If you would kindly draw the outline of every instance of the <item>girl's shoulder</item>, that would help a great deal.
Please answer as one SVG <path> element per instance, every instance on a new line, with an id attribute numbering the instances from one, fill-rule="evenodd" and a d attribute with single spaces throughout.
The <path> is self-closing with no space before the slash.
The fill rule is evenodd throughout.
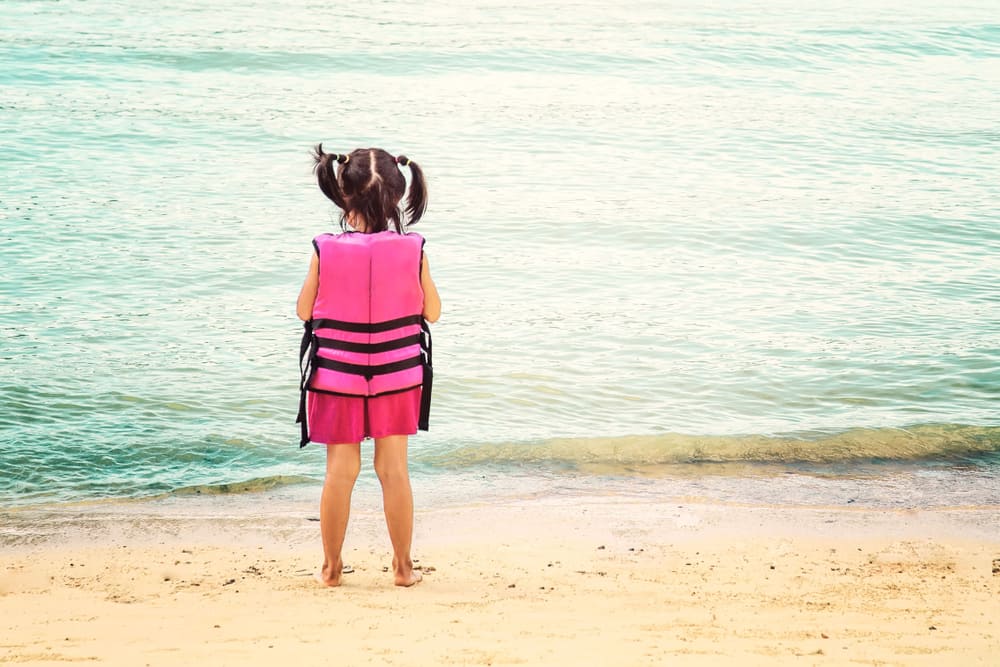
<path id="1" fill-rule="evenodd" d="M 345 235 L 345 232 L 339 233 L 325 232 L 317 235 L 313 237 L 312 242 L 313 246 L 316 246 L 320 243 L 327 242 L 331 240 L 335 240 Z"/>

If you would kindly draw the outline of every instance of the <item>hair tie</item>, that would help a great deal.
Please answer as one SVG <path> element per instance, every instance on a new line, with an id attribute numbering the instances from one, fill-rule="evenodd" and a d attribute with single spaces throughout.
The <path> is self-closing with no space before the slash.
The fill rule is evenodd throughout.
<path id="1" fill-rule="evenodd" d="M 402 155 L 396 158 L 396 163 L 403 166 L 408 166 L 411 164 L 411 160 L 407 157 Z"/>
<path id="2" fill-rule="evenodd" d="M 331 154 L 333 159 L 342 164 L 346 164 L 350 159 L 350 155 L 346 154 Z"/>

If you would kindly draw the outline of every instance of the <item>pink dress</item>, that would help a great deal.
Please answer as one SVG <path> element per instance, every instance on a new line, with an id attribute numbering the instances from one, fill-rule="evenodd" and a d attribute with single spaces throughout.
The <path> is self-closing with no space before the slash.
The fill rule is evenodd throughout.
<path id="1" fill-rule="evenodd" d="M 358 443 L 367 438 L 380 438 L 393 435 L 411 435 L 417 432 L 421 398 L 421 386 L 405 391 L 374 397 L 352 397 L 312 392 L 308 392 L 308 414 L 310 438 L 314 442 L 326 444 L 347 444 Z"/>

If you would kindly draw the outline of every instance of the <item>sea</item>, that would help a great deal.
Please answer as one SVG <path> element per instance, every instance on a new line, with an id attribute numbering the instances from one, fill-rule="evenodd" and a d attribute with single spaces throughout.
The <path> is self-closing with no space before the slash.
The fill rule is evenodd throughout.
<path id="1" fill-rule="evenodd" d="M 3 0 L 0 4 L 0 509 L 11 510 L 181 497 L 319 489 L 324 469 L 323 446 L 298 447 L 299 336 L 295 305 L 316 234 L 338 230 L 338 212 L 317 188 L 308 151 L 317 143 L 336 153 L 373 145 L 412 158 L 427 174 L 430 207 L 418 225 L 443 302 L 443 317 L 433 326 L 435 379 L 430 431 L 410 438 L 410 462 L 419 507 L 589 493 L 763 504 L 921 508 L 1000 506 L 1000 9 L 996 2 L 723 0 L 716 2 L 497 0 L 449 2 L 270 0 Z M 377 489 L 366 441 L 361 489 Z"/>

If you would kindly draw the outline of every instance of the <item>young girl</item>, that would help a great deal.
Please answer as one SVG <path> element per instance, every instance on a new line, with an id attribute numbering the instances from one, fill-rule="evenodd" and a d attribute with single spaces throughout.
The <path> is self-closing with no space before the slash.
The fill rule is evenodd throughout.
<path id="1" fill-rule="evenodd" d="M 413 525 L 413 502 L 407 464 L 408 435 L 427 429 L 431 378 L 429 329 L 426 323 L 438 320 L 441 306 L 420 235 L 405 232 L 405 227 L 417 223 L 425 210 L 427 195 L 422 169 L 403 155 L 395 157 L 380 148 L 358 149 L 346 155 L 324 153 L 321 144 L 314 149 L 315 171 L 321 191 L 341 209 L 341 234 L 324 234 L 313 239 L 314 254 L 297 302 L 297 313 L 307 328 L 302 344 L 303 376 L 299 420 L 302 424 L 302 447 L 309 441 L 327 444 L 326 476 L 320 503 L 320 522 L 325 561 L 317 578 L 326 586 L 339 586 L 343 565 L 341 553 L 349 516 L 351 493 L 360 469 L 360 442 L 367 437 L 375 440 L 374 466 L 383 490 L 384 512 L 393 549 L 393 569 L 396 586 L 411 586 L 421 580 L 420 572 L 414 571 L 410 553 Z M 403 167 L 411 169 L 411 183 L 404 216 L 399 206 L 406 188 Z"/>

